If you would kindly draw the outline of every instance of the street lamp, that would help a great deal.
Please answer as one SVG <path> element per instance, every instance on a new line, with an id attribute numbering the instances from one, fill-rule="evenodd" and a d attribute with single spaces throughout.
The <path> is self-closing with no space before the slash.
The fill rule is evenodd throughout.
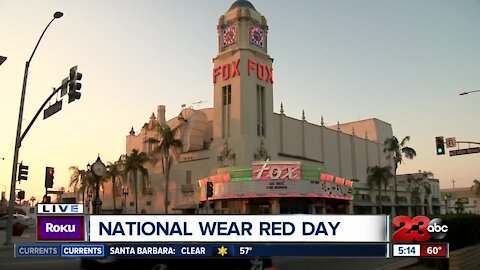
<path id="1" fill-rule="evenodd" d="M 13 221 L 13 217 L 15 198 L 16 179 L 19 150 L 21 146 L 21 140 L 22 142 L 21 134 L 23 114 L 24 105 L 27 82 L 29 66 L 43 36 L 48 28 L 54 20 L 62 17 L 64 13 L 56 11 L 51 20 L 45 28 L 40 37 L 28 61 L 26 61 L 24 75 L 20 104 L 16 135 L 16 139 L 14 147 L 14 151 L 12 169 L 11 187 L 10 192 L 10 197 L 8 209 L 8 219 L 7 224 L 5 241 L 4 245 L 11 245 L 12 243 Z"/>
<path id="2" fill-rule="evenodd" d="M 480 90 L 473 90 L 471 91 L 465 91 L 459 94 L 460 95 L 466 95 L 470 93 L 476 92 L 480 92 Z"/>
<path id="3" fill-rule="evenodd" d="M 92 199 L 92 193 L 90 189 L 88 189 L 87 192 L 87 213 L 90 214 L 90 207 Z"/>
<path id="4" fill-rule="evenodd" d="M 95 162 L 91 167 L 96 180 L 95 193 L 95 198 L 94 203 L 93 214 L 100 214 L 102 202 L 99 197 L 99 189 L 100 185 L 99 181 L 101 177 L 105 174 L 106 170 L 107 169 L 105 164 L 101 161 L 100 157 L 98 156 L 96 161 Z"/>
<path id="5" fill-rule="evenodd" d="M 123 188 L 122 192 L 123 190 L 124 200 L 124 212 L 126 215 L 127 211 L 127 202 L 128 190 L 127 188 Z"/>

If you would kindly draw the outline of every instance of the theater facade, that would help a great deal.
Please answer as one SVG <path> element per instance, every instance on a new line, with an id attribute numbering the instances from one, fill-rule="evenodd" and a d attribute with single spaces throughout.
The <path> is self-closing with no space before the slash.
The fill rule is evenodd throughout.
<path id="1" fill-rule="evenodd" d="M 126 139 L 126 154 L 130 154 L 134 148 L 151 156 L 162 138 L 156 129 L 157 125 L 180 126 L 177 138 L 182 140 L 182 147 L 173 162 L 167 191 L 161 162 L 149 162 L 144 165 L 149 170 L 149 185 L 143 188 L 138 207 L 144 213 L 165 213 L 164 198 L 168 192 L 168 213 L 260 213 L 264 214 L 293 213 L 352 213 L 355 208 L 365 213 L 375 213 L 374 203 L 361 201 L 356 205 L 353 201 L 354 195 L 367 194 L 375 196 L 367 184 L 367 167 L 393 165 L 383 152 L 383 141 L 392 135 L 391 125 L 375 118 L 327 126 L 320 115 L 307 118 L 303 112 L 299 120 L 285 114 L 283 105 L 276 114 L 273 107 L 273 94 L 275 82 L 275 70 L 283 67 L 273 65 L 273 58 L 268 54 L 269 30 L 266 18 L 247 0 L 238 0 L 233 3 L 226 13 L 220 16 L 217 24 L 218 40 L 218 54 L 213 58 L 212 75 L 213 108 L 196 109 L 189 107 L 182 108 L 176 117 L 167 120 L 165 116 L 166 106 L 159 105 L 148 121 L 137 132 L 132 128 Z M 132 191 L 128 193 L 125 209 L 127 213 L 135 213 L 135 199 Z M 212 196 L 207 198 L 207 185 L 212 187 Z M 118 200 L 123 203 L 123 197 L 118 195 Z"/>

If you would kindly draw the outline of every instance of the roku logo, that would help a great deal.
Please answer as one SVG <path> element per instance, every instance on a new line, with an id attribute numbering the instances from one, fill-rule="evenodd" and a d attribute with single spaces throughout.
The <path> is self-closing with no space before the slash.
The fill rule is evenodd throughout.
<path id="1" fill-rule="evenodd" d="M 397 230 L 393 233 L 392 237 L 392 241 L 413 241 L 422 242 L 430 240 L 430 238 L 437 240 L 443 239 L 446 235 L 448 231 L 448 226 L 442 224 L 442 220 L 439 218 L 435 218 L 431 220 L 427 217 L 423 216 L 417 216 L 411 219 L 407 216 L 396 216 L 392 222 L 392 226 Z"/>
<path id="2" fill-rule="evenodd" d="M 72 233 L 76 232 L 76 228 L 75 225 L 67 224 L 69 225 L 65 224 L 59 225 L 51 223 L 46 223 L 46 232 L 53 232 L 57 233 L 62 232 Z"/>

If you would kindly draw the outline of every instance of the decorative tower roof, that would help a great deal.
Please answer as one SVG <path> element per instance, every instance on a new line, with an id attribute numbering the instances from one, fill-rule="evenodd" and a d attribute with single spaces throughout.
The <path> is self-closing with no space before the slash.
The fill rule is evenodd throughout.
<path id="1" fill-rule="evenodd" d="M 246 7 L 250 8 L 254 10 L 256 10 L 252 4 L 249 1 L 245 0 L 237 0 L 231 5 L 228 11 L 229 11 L 235 8 L 240 7 Z"/>

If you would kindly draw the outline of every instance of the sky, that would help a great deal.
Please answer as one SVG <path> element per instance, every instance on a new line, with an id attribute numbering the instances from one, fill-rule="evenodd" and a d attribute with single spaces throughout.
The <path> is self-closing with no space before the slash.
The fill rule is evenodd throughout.
<path id="1" fill-rule="evenodd" d="M 178 115 L 182 104 L 202 108 L 213 106 L 212 59 L 217 53 L 217 25 L 219 16 L 227 11 L 233 0 L 95 1 L 28 1 L 0 0 L 0 55 L 8 58 L 0 67 L 0 158 L 0 190 L 10 190 L 14 144 L 25 63 L 30 56 L 41 33 L 57 10 L 65 15 L 52 23 L 43 38 L 30 64 L 23 121 L 23 130 L 54 87 L 58 87 L 75 64 L 82 75 L 81 99 L 69 104 L 65 95 L 61 111 L 44 121 L 42 113 L 22 143 L 19 160 L 29 167 L 29 178 L 16 186 L 26 191 L 26 198 L 44 196 L 45 166 L 55 167 L 55 189 L 68 186 L 70 165 L 84 169 L 100 155 L 103 162 L 114 161 L 126 151 L 126 136 L 132 126 L 137 132 L 161 103 L 167 107 L 167 119 Z M 480 141 L 480 127 L 476 122 L 480 109 L 480 92 L 459 96 L 460 92 L 480 89 L 480 2 L 433 0 L 382 1 L 352 0 L 329 1 L 251 0 L 256 9 L 266 17 L 269 27 L 269 55 L 274 58 L 274 111 L 279 112 L 282 101 L 286 115 L 300 119 L 303 109 L 308 122 L 319 124 L 322 115 L 327 126 L 369 118 L 378 118 L 392 125 L 394 135 L 400 138 L 410 135 L 411 139 L 408 145 L 417 151 L 417 158 L 404 161 L 397 173 L 411 173 L 420 170 L 431 171 L 440 181 L 441 188 L 451 188 L 453 178 L 457 187 L 469 187 L 479 176 L 480 153 L 451 157 L 447 155 L 437 156 L 435 150 L 435 136 L 456 137 L 457 141 Z"/>

